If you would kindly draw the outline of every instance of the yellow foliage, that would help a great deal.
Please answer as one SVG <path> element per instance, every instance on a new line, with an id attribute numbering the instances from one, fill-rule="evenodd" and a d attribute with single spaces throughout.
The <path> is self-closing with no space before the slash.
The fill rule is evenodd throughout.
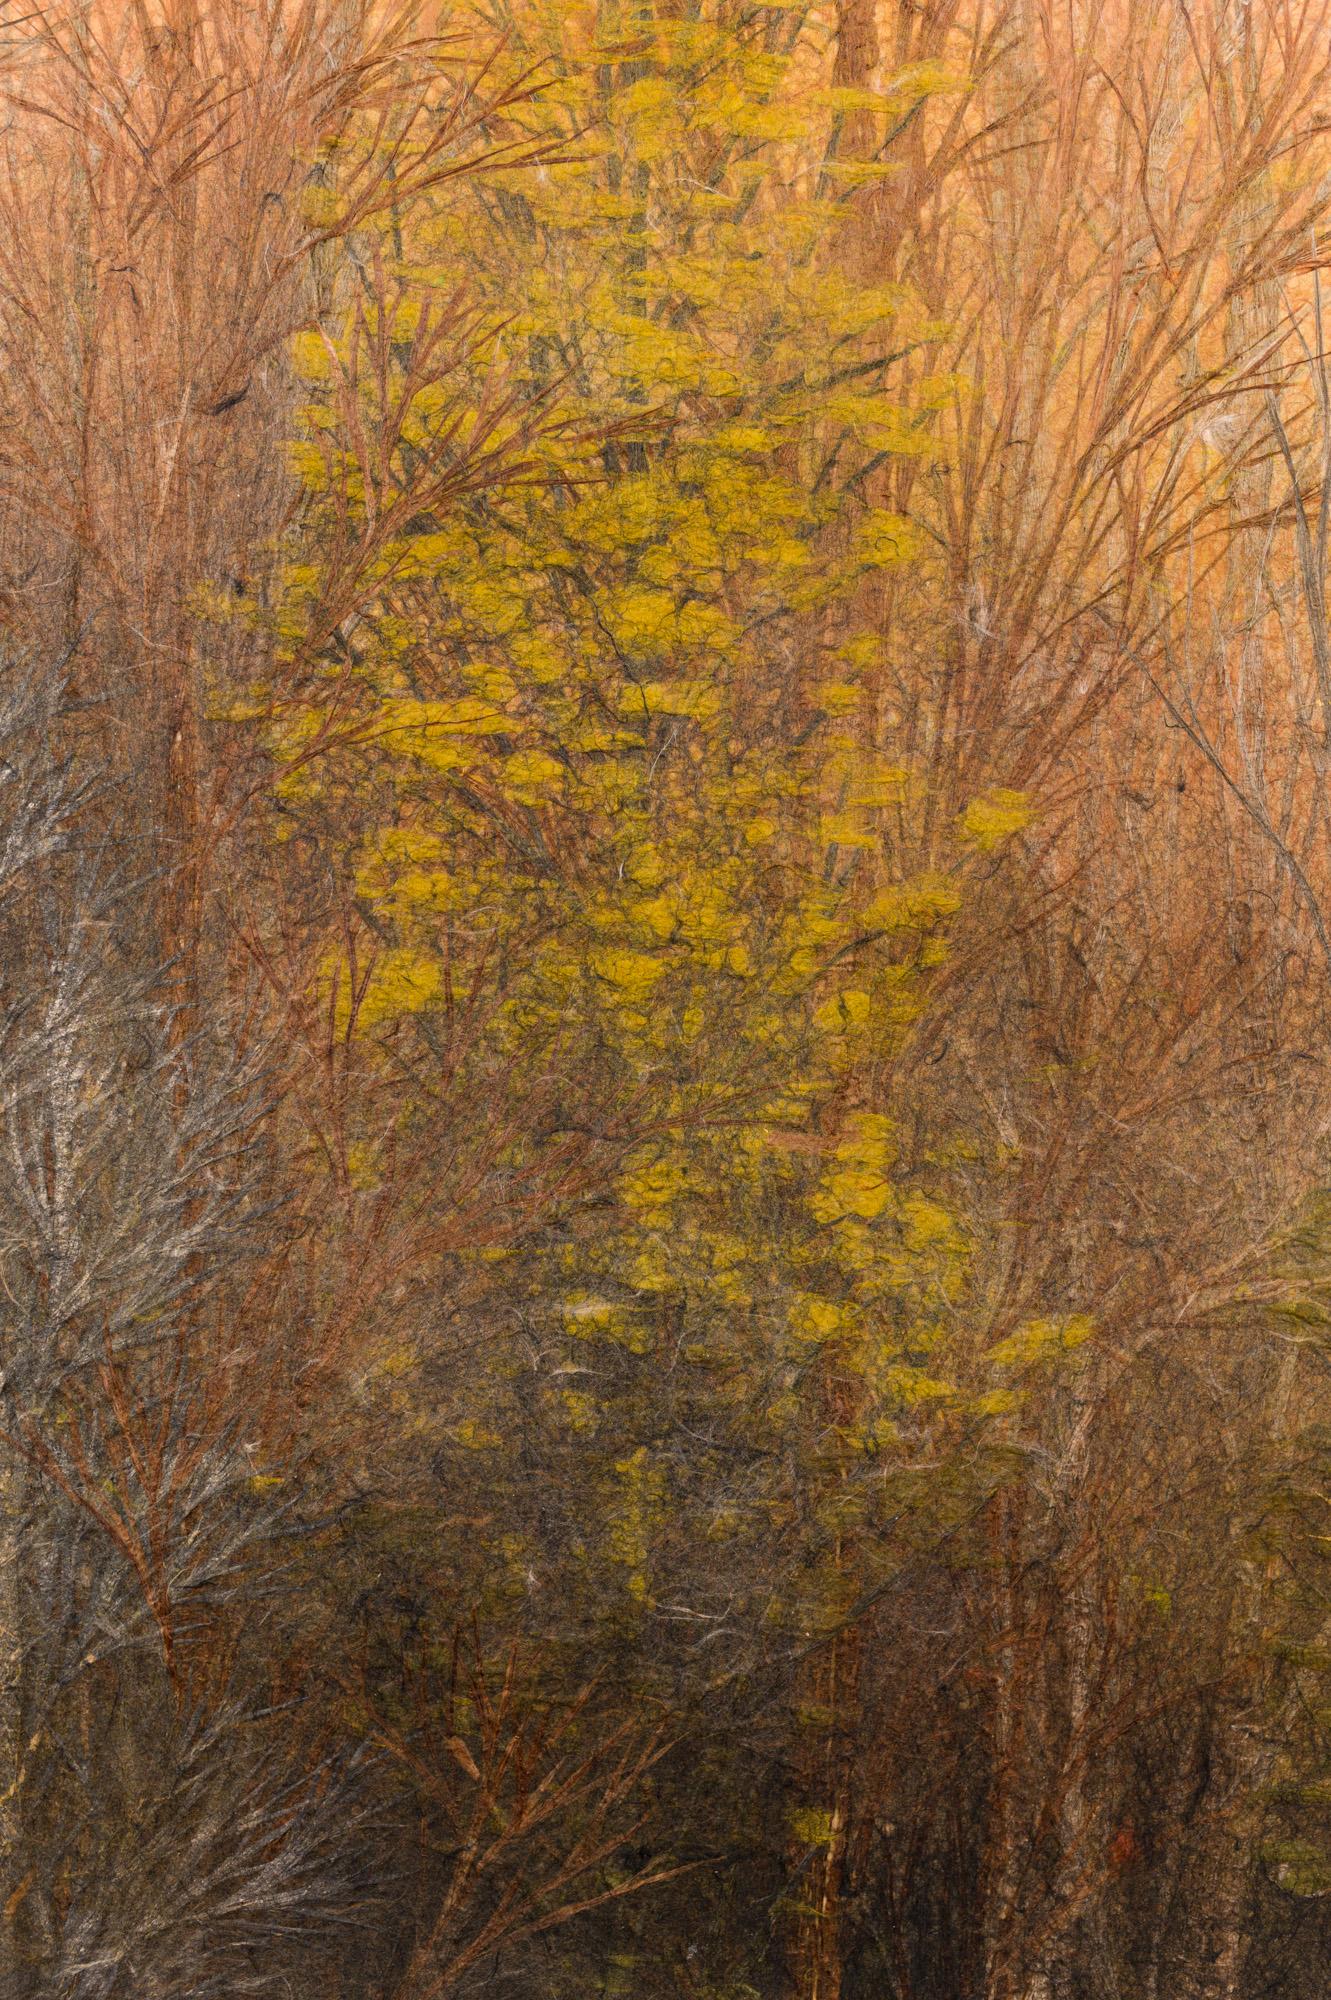
<path id="1" fill-rule="evenodd" d="M 318 837 L 346 886 L 361 975 L 365 1123 L 405 1090 L 404 1122 L 439 1117 L 438 1208 L 493 1188 L 505 1248 L 478 1244 L 462 1261 L 500 1323 L 541 1325 L 574 1370 L 660 1354 L 704 1385 L 724 1423 L 776 1431 L 832 1518 L 843 1465 L 952 1407 L 950 1340 L 968 1284 L 970 1237 L 922 1166 L 899 1164 L 890 1067 L 928 999 L 972 852 L 1015 830 L 1016 794 L 989 793 L 926 849 L 908 827 L 924 781 L 871 723 L 885 650 L 868 611 L 880 571 L 924 563 L 917 525 L 872 501 L 880 457 L 927 461 L 937 450 L 935 416 L 962 388 L 941 375 L 916 388 L 883 356 L 910 346 L 926 367 L 930 321 L 907 287 L 853 282 L 834 254 L 845 207 L 820 170 L 835 120 L 855 110 L 894 124 L 913 102 L 959 85 L 936 65 L 901 74 L 868 98 L 817 95 L 801 30 L 788 56 L 764 48 L 715 9 L 651 19 L 630 70 L 589 54 L 592 10 L 515 0 L 500 71 L 544 78 L 521 112 L 533 137 L 578 142 L 569 165 L 507 170 L 500 203 L 480 179 L 443 183 L 402 217 L 377 322 L 403 340 L 465 254 L 482 332 L 439 380 L 406 388 L 353 367 L 356 317 L 301 339 L 292 359 L 308 381 L 342 383 L 309 412 L 292 458 L 307 499 L 273 626 L 299 695 L 259 707 L 265 743 L 293 766 L 278 788 L 286 824 L 317 813 Z M 631 1390 L 598 1379 L 595 1391 L 549 1389 L 549 1419 L 600 1465 L 607 1546 L 630 1601 L 647 1603 L 668 1485 L 629 1423 Z M 533 434 L 484 491 L 411 508 L 490 413 L 497 380 L 531 398 Z M 351 962 L 343 938 L 329 948 L 342 1028 L 352 1025 Z M 413 1036 L 443 1110 L 402 1082 Z M 346 619 L 347 574 L 364 536 L 363 615 Z M 454 1428 L 460 1444 L 493 1448 L 479 1411 Z M 809 1618 L 837 1616 L 830 1586 Z M 835 1421 L 825 1375 L 839 1370 Z"/>
<path id="2" fill-rule="evenodd" d="M 929 931 L 957 912 L 961 905 L 961 897 L 956 888 L 937 875 L 927 875 L 884 890 L 872 899 L 864 911 L 865 921 L 872 927 L 888 931 Z"/>
<path id="3" fill-rule="evenodd" d="M 720 706 L 719 692 L 709 684 L 693 681 L 657 682 L 637 683 L 621 691 L 619 706 L 624 716 L 645 715 L 669 715 L 699 719 L 709 719 L 718 713 Z"/>
<path id="4" fill-rule="evenodd" d="M 626 1000 L 635 1001 L 647 998 L 664 974 L 667 968 L 663 959 L 641 952 L 621 947 L 593 950 L 589 955 L 589 963 L 594 973 Z"/>
<path id="5" fill-rule="evenodd" d="M 900 1213 L 908 1249 L 922 1250 L 954 1238 L 955 1220 L 946 1209 L 918 1192 L 912 1192 L 901 1202 Z"/>
<path id="6" fill-rule="evenodd" d="M 616 1462 L 617 1491 L 611 1507 L 608 1540 L 611 1557 L 626 1570 L 629 1596 L 644 1605 L 649 1598 L 649 1563 L 652 1532 L 664 1489 L 663 1477 L 655 1468 L 645 1447 L 640 1447 L 628 1457 Z"/>
<path id="7" fill-rule="evenodd" d="M 467 1449 L 477 1451 L 495 1450 L 502 1446 L 504 1440 L 498 1433 L 473 1420 L 468 1419 L 456 1424 L 454 1434 L 458 1442 Z"/>
<path id="8" fill-rule="evenodd" d="M 815 1808 L 798 1808 L 789 1814 L 789 1822 L 792 1834 L 797 1843 L 805 1847 L 825 1847 L 831 1845 L 835 1837 L 836 1823 L 832 1814 L 826 1810 Z"/>
<path id="9" fill-rule="evenodd" d="M 882 1215 L 892 1201 L 893 1193 L 891 1182 L 880 1168 L 868 1165 L 849 1164 L 828 1173 L 811 1198 L 810 1205 L 815 1216 L 821 1222 L 835 1222 L 847 1216 L 871 1221 Z"/>
<path id="10" fill-rule="evenodd" d="M 797 1297 L 792 1310 L 791 1321 L 792 1330 L 798 1340 L 820 1343 L 838 1334 L 849 1323 L 844 1307 L 834 1301 L 805 1294 Z"/>
<path id="11" fill-rule="evenodd" d="M 828 1033 L 843 1034 L 867 1025 L 872 1011 L 871 995 L 863 990 L 849 989 L 835 994 L 816 1009 L 814 1017 L 818 1026 Z"/>
<path id="12" fill-rule="evenodd" d="M 550 793 L 561 784 L 566 774 L 564 765 L 556 758 L 542 751 L 533 749 L 519 752 L 505 759 L 502 766 L 502 787 L 507 794 L 522 803 L 538 805 L 548 802 Z"/>
<path id="13" fill-rule="evenodd" d="M 1004 1339 L 989 1349 L 987 1358 L 992 1365 L 1005 1370 L 1026 1368 L 1050 1361 L 1076 1349 L 1094 1336 L 1094 1321 L 1086 1315 L 1075 1314 L 1062 1319 L 1038 1318 L 1025 1323 Z"/>
<path id="14" fill-rule="evenodd" d="M 442 990 L 442 971 L 437 961 L 432 957 L 403 948 L 384 952 L 374 962 L 359 998 L 357 1025 L 363 1030 L 416 1013 L 430 1006 Z"/>
<path id="15" fill-rule="evenodd" d="M 1009 789 L 998 789 L 970 802 L 963 815 L 963 824 L 966 834 L 982 852 L 991 852 L 1031 823 L 1035 815 L 1031 802 L 1023 793 Z"/>

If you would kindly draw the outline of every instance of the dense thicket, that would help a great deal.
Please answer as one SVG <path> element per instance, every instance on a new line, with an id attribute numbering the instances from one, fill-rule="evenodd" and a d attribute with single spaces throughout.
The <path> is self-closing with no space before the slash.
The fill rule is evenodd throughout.
<path id="1" fill-rule="evenodd" d="M 1331 1968 L 1330 1395 L 1331 894 L 1331 407 L 1321 282 L 1331 190 L 1322 0 L 1080 0 L 1060 14 L 1021 0 L 457 0 L 438 17 L 333 0 L 81 0 L 16 16 L 0 38 L 0 1954 L 2 2000 L 687 1996 L 708 2000 L 1313 2000 Z"/>

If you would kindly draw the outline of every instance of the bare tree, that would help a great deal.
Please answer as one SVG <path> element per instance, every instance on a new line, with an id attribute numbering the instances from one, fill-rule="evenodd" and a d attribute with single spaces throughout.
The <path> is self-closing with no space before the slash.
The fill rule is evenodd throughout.
<path id="1" fill-rule="evenodd" d="M 3 1650 L 3 1991 L 87 1999 L 269 1991 L 280 1984 L 282 1938 L 335 1893 L 327 1759 L 307 1753 L 299 1728 L 273 1729 L 264 1677 L 235 1639 L 236 1612 L 271 1560 L 281 1520 L 268 1489 L 282 1478 L 247 1455 L 236 1385 L 246 1359 L 219 1346 L 226 1295 L 262 1240 L 259 1077 L 211 1045 L 176 1033 L 160 975 L 142 971 L 149 888 L 115 852 L 108 804 L 82 782 L 61 671 L 9 656 L 0 667 L 0 1278 Z"/>

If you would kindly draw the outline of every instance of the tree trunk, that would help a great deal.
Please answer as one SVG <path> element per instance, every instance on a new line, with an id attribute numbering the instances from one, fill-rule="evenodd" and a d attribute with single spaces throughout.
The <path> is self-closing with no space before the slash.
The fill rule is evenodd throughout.
<path id="1" fill-rule="evenodd" d="M 799 1915 L 794 1945 L 795 1989 L 800 2000 L 841 2000 L 844 1976 L 845 1932 L 844 1908 L 856 1741 L 854 1722 L 859 1710 L 861 1639 L 857 1629 L 849 1628 L 836 1634 L 813 1675 L 812 1705 L 825 1720 L 809 1761 L 806 1794 L 827 1823 L 811 1834 L 796 1835 L 803 1853 L 813 1846 L 807 1861 L 800 1857 Z M 838 1563 L 846 1552 L 838 1549 Z"/>
<path id="2" fill-rule="evenodd" d="M 23 1466 L 16 1453 L 6 1450 L 0 1461 L 0 1897 L 0 1994 L 17 1999 L 25 1990 L 20 1914 L 24 1889 L 23 1831 L 21 1805 L 21 1773 L 23 1757 L 23 1641 L 20 1581 L 20 1543 L 23 1508 Z M 6 1429 L 10 1418 L 10 1396 L 0 1391 Z"/>

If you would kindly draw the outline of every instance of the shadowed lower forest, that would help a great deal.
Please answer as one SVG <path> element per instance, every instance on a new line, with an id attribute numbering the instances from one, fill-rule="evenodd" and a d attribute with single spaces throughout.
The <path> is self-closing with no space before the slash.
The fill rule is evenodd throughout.
<path id="1" fill-rule="evenodd" d="M 1331 298 L 1331 0 L 451 0 L 9 0 L 0 15 L 0 2000 L 1320 2000 L 1331 1978 Z"/>

